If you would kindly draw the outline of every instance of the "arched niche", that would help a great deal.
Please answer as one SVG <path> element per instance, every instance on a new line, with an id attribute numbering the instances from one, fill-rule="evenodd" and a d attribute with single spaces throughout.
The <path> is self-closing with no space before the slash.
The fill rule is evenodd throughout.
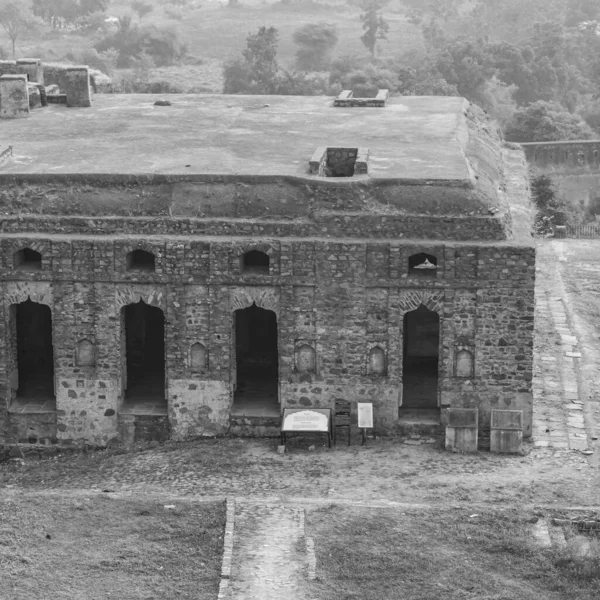
<path id="1" fill-rule="evenodd" d="M 91 340 L 87 339 L 82 339 L 77 343 L 76 350 L 76 354 L 75 361 L 77 366 L 95 366 L 95 345 Z"/>
<path id="2" fill-rule="evenodd" d="M 241 269 L 243 273 L 256 273 L 269 274 L 270 266 L 270 258 L 267 253 L 257 250 L 250 250 L 242 255 L 241 260 Z"/>
<path id="3" fill-rule="evenodd" d="M 455 372 L 456 377 L 467 378 L 472 378 L 474 375 L 474 356 L 472 352 L 465 349 L 461 349 L 456 353 Z"/>
<path id="4" fill-rule="evenodd" d="M 13 258 L 13 264 L 15 269 L 23 271 L 32 271 L 41 270 L 42 266 L 42 254 L 29 248 L 23 248 L 14 253 Z"/>
<path id="5" fill-rule="evenodd" d="M 197 342 L 192 344 L 189 351 L 189 363 L 191 370 L 197 372 L 201 372 L 205 370 L 207 365 L 207 348 L 201 343 Z"/>
<path id="6" fill-rule="evenodd" d="M 295 352 L 295 363 L 297 372 L 302 373 L 314 373 L 316 370 L 316 354 L 314 349 L 309 344 L 302 344 L 297 346 Z"/>
<path id="7" fill-rule="evenodd" d="M 409 257 L 408 262 L 408 274 L 411 276 L 423 278 L 436 278 L 437 276 L 438 263 L 437 258 L 433 255 L 425 253 L 419 253 Z"/>
<path id="8" fill-rule="evenodd" d="M 137 249 L 127 254 L 126 261 L 126 271 L 155 272 L 155 255 L 152 253 L 145 250 Z"/>
<path id="9" fill-rule="evenodd" d="M 369 355 L 369 363 L 368 367 L 369 371 L 369 374 L 382 376 L 386 375 L 387 369 L 387 365 L 386 354 L 384 350 L 379 346 L 375 346 L 370 350 Z"/>

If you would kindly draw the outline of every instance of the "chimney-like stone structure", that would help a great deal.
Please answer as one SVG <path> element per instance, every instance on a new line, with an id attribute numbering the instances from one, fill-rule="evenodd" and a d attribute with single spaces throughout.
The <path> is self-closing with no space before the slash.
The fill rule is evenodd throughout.
<path id="1" fill-rule="evenodd" d="M 43 66 L 41 60 L 37 58 L 24 58 L 16 61 L 17 71 L 19 73 L 26 74 L 28 77 L 28 81 L 39 83 L 43 85 L 44 81 L 43 70 Z"/>
<path id="2" fill-rule="evenodd" d="M 0 118 L 19 118 L 28 117 L 30 112 L 27 76 L 22 74 L 7 75 L 0 76 Z"/>
<path id="3" fill-rule="evenodd" d="M 67 98 L 67 107 L 91 107 L 91 95 L 89 71 L 87 66 L 72 66 L 65 69 L 65 91 Z"/>
<path id="4" fill-rule="evenodd" d="M 15 60 L 0 60 L 0 76 L 7 74 L 18 74 L 17 68 L 17 64 Z"/>

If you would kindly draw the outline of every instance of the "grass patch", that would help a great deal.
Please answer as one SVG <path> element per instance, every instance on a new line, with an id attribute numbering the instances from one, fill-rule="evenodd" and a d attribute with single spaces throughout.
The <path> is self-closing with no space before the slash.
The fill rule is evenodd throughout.
<path id="1" fill-rule="evenodd" d="M 314 595 L 332 600 L 357 600 L 367 598 L 401 598 L 405 600 L 428 600 L 435 598 L 454 600 L 590 600 L 600 597 L 600 571 L 590 563 L 587 568 L 573 562 L 575 558 L 568 551 L 542 550 L 533 545 L 529 522 L 531 515 L 513 511 L 494 512 L 487 510 L 476 516 L 465 510 L 422 510 L 370 509 L 333 506 L 313 511 L 307 520 L 307 534 L 314 538 L 317 557 L 317 580 L 314 584 Z"/>
<path id="2" fill-rule="evenodd" d="M 33 598 L 60 598 L 66 600 L 96 600 L 102 598 L 118 598 L 122 600 L 199 600 L 216 598 L 220 576 L 225 510 L 222 503 L 162 502 L 113 498 L 106 494 L 94 496 L 64 497 L 41 495 L 25 495 L 17 499 L 0 499 L 0 598 L 15 600 L 29 600 Z M 165 505 L 174 504 L 176 509 L 164 509 Z"/>

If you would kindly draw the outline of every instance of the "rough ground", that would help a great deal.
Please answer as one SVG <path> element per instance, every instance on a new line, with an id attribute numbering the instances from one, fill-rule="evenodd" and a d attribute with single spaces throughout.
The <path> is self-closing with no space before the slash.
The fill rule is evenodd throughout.
<path id="1" fill-rule="evenodd" d="M 447 453 L 438 444 L 406 445 L 402 439 L 371 440 L 362 448 L 357 438 L 351 447 L 340 446 L 329 451 L 320 440 L 298 440 L 284 456 L 276 453 L 277 440 L 217 439 L 145 448 L 131 454 L 104 452 L 58 458 L 38 463 L 0 465 L 0 496 L 15 498 L 44 494 L 71 494 L 94 495 L 108 489 L 119 495 L 224 498 L 236 499 L 236 511 L 232 579 L 226 598 L 281 598 L 307 600 L 301 583 L 307 580 L 306 555 L 310 559 L 310 539 L 304 538 L 303 508 L 334 504 L 373 507 L 474 508 L 555 508 L 580 506 L 599 510 L 598 444 L 600 359 L 600 242 L 558 240 L 539 244 L 537 288 L 534 440 L 521 456 L 499 456 L 484 452 L 467 456 Z M 288 567 L 273 570 L 274 556 Z M 315 442 L 316 451 L 307 450 Z"/>

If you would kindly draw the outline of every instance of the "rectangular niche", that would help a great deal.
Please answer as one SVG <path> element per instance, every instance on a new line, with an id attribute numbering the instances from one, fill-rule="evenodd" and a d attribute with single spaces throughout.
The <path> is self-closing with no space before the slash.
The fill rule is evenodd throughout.
<path id="1" fill-rule="evenodd" d="M 454 373 L 455 377 L 462 378 L 474 378 L 474 351 L 473 347 L 459 346 L 455 348 Z"/>
<path id="2" fill-rule="evenodd" d="M 309 163 L 309 173 L 322 177 L 345 178 L 368 173 L 368 149 L 364 148 L 332 147 L 320 147 L 315 152 Z"/>

